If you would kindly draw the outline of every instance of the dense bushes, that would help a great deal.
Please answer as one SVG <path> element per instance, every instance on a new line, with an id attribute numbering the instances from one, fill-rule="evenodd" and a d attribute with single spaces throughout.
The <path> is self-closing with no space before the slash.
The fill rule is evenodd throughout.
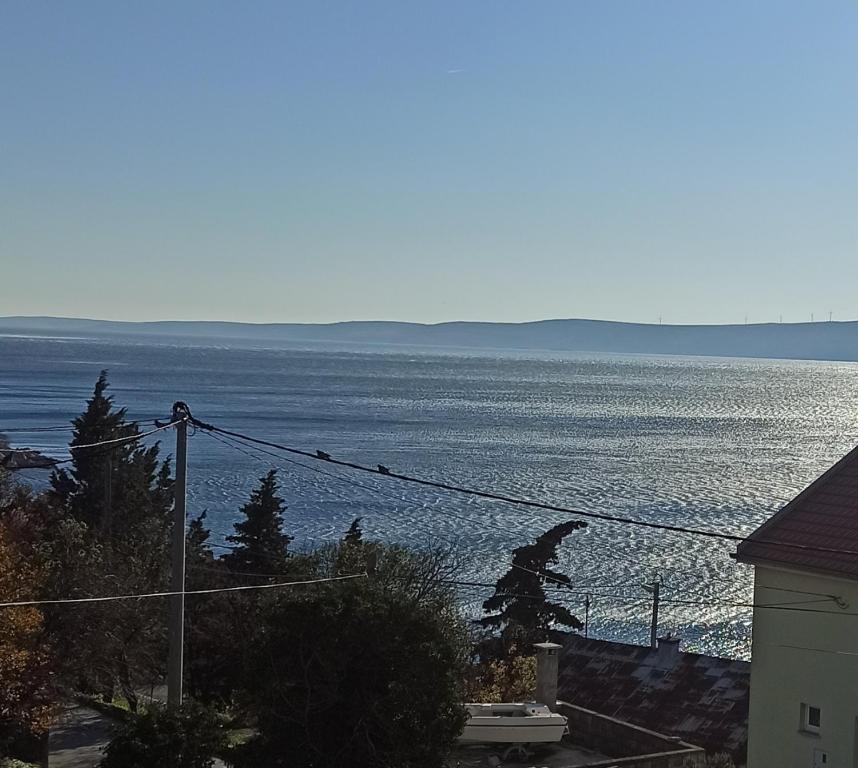
<path id="1" fill-rule="evenodd" d="M 136 715 L 123 725 L 105 749 L 105 756 L 100 764 L 101 768 L 211 768 L 215 755 L 224 751 L 228 742 L 225 730 L 214 712 L 194 703 L 189 703 L 175 711 L 169 711 L 157 706 L 149 708 L 145 713 Z"/>

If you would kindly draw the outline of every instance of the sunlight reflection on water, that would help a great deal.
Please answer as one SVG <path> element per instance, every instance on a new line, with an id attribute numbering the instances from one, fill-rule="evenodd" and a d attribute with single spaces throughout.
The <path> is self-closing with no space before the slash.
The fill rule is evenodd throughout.
<path id="1" fill-rule="evenodd" d="M 136 418 L 165 417 L 174 399 L 187 400 L 197 417 L 240 431 L 310 449 L 321 448 L 338 457 L 577 508 L 739 533 L 747 533 L 853 446 L 858 402 L 858 364 L 661 357 L 502 353 L 444 354 L 435 351 L 245 348 L 219 343 L 108 339 L 64 339 L 0 338 L 0 426 L 9 428 L 64 423 L 80 411 L 101 366 L 110 368 L 115 397 Z M 752 571 L 731 561 L 727 543 L 593 521 L 587 529 L 568 538 L 561 562 L 575 578 L 576 589 L 593 593 L 590 621 L 593 636 L 646 643 L 650 608 L 640 584 L 659 573 L 665 581 L 662 625 L 702 652 L 747 657 L 750 649 L 750 610 L 719 604 L 751 601 Z M 467 553 L 467 580 L 495 580 L 508 562 L 509 550 L 562 519 L 564 515 L 519 509 L 365 476 L 342 475 L 365 489 L 287 463 L 281 473 L 290 532 L 307 544 L 341 535 L 355 516 L 363 516 L 366 534 L 419 545 L 453 540 Z M 198 433 L 190 447 L 190 511 L 206 510 L 217 541 L 222 540 L 252 483 L 271 465 L 270 457 L 252 458 Z M 14 434 L 17 444 L 61 453 L 62 433 Z M 476 614 L 485 595 L 463 590 L 462 601 Z M 583 594 L 568 595 L 572 610 L 583 612 Z M 671 605 L 669 599 L 699 600 L 704 606 Z"/>

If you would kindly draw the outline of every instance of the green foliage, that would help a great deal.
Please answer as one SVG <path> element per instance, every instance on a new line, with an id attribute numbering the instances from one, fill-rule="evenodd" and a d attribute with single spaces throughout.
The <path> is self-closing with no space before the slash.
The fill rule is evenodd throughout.
<path id="1" fill-rule="evenodd" d="M 236 692 L 242 687 L 243 656 L 251 650 L 247 647 L 248 628 L 257 622 L 258 594 L 243 593 L 188 596 L 185 608 L 185 681 L 190 695 L 206 704 L 222 707 L 232 707 Z M 189 527 L 186 555 L 186 585 L 189 590 L 235 586 L 237 577 L 230 573 L 223 561 L 215 559 L 205 544 L 209 534 L 199 517 Z"/>
<path id="2" fill-rule="evenodd" d="M 520 653 L 528 653 L 532 643 L 545 640 L 558 625 L 577 629 L 584 626 L 565 606 L 548 598 L 544 586 L 547 580 L 554 585 L 571 583 L 570 577 L 551 568 L 558 563 L 557 549 L 567 535 L 587 525 L 578 521 L 568 521 L 555 526 L 538 537 L 533 544 L 524 545 L 513 550 L 512 565 L 509 571 L 497 581 L 494 594 L 482 604 L 487 615 L 477 621 L 483 627 L 499 632 L 506 653 L 515 648 Z"/>
<path id="3" fill-rule="evenodd" d="M 222 559 L 232 571 L 243 572 L 274 574 L 285 572 L 289 556 L 288 547 L 293 538 L 283 533 L 283 513 L 286 508 L 283 499 L 277 495 L 278 488 L 275 470 L 271 470 L 260 480 L 260 484 L 252 493 L 250 499 L 241 509 L 244 519 L 234 524 L 235 534 L 226 538 L 237 547 Z"/>
<path id="4" fill-rule="evenodd" d="M 20 606 L 0 609 L 0 756 L 9 754 L 13 747 L 32 734 L 44 732 L 48 727 L 51 711 L 52 673 L 51 657 L 46 646 L 42 614 L 37 606 Z M 24 601 L 36 598 L 42 576 L 39 568 L 35 566 L 27 542 L 18 533 L 20 520 L 8 507 L 4 507 L 0 516 L 0 594 L 8 601 Z"/>
<path id="5" fill-rule="evenodd" d="M 187 539 L 187 585 L 190 590 L 261 583 L 286 578 L 300 578 L 313 572 L 316 563 L 312 557 L 294 556 L 287 550 L 292 538 L 282 532 L 284 503 L 277 493 L 276 473 L 272 471 L 265 476 L 241 510 L 244 518 L 234 525 L 236 534 L 227 538 L 236 545 L 234 551 L 216 560 L 207 546 L 209 533 L 204 524 L 204 514 L 190 523 Z M 249 628 L 257 626 L 269 600 L 269 595 L 253 592 L 241 592 L 236 594 L 195 596 L 186 603 L 186 678 L 189 690 L 194 697 L 213 705 L 235 707 L 244 687 L 245 658 L 256 650 L 248 642 Z"/>
<path id="6" fill-rule="evenodd" d="M 107 447 L 74 451 L 71 469 L 56 470 L 51 477 L 52 490 L 61 507 L 70 515 L 101 535 L 112 535 L 115 526 L 122 533 L 130 526 L 155 514 L 166 514 L 172 502 L 169 467 L 158 463 L 158 445 L 144 449 L 133 442 Z M 107 394 L 109 386 L 106 371 L 102 371 L 84 412 L 73 421 L 74 430 L 70 446 L 77 446 L 136 435 L 139 431 L 137 424 L 126 420 L 126 408 L 114 408 L 113 397 Z"/>
<path id="7" fill-rule="evenodd" d="M 226 749 L 228 742 L 225 730 L 215 714 L 202 706 L 190 702 L 177 711 L 170 711 L 158 706 L 150 708 L 143 714 L 134 717 L 120 729 L 104 750 L 105 754 L 99 768 L 210 768 L 216 755 Z"/>
<path id="8" fill-rule="evenodd" d="M 469 668 L 466 680 L 468 701 L 481 702 L 501 702 L 528 701 L 533 698 L 536 684 L 536 657 L 532 656 L 511 655 L 509 658 L 497 660 L 491 659 L 483 660 Z"/>
<path id="9" fill-rule="evenodd" d="M 159 462 L 159 446 L 144 447 L 131 443 L 74 451 L 71 468 L 53 473 L 51 498 L 56 510 L 47 525 L 43 554 L 50 567 L 45 591 L 47 597 L 80 597 L 165 590 L 168 582 L 170 515 L 172 504 L 172 481 L 168 462 Z M 138 690 L 162 674 L 166 644 L 166 626 L 163 604 L 152 600 L 138 602 L 125 601 L 79 606 L 74 612 L 60 606 L 47 609 L 47 627 L 66 666 L 61 670 L 67 686 L 111 696 L 116 685 L 135 710 Z M 74 420 L 73 446 L 139 434 L 137 424 L 126 420 L 125 408 L 115 408 L 108 390 L 107 372 L 102 372 L 84 412 Z"/>
<path id="10" fill-rule="evenodd" d="M 449 567 L 442 552 L 412 554 L 406 549 L 363 543 L 363 556 L 378 561 L 373 578 L 311 586 L 286 592 L 268 606 L 255 637 L 246 679 L 249 708 L 256 716 L 260 734 L 245 746 L 240 764 L 249 768 L 262 765 L 316 768 L 345 764 L 353 768 L 439 768 L 464 724 L 462 679 L 468 651 L 466 627 L 457 610 L 453 593 L 437 577 Z M 332 575 L 342 562 L 342 545 L 327 550 L 319 557 L 319 574 Z"/>
<path id="11" fill-rule="evenodd" d="M 213 554 L 207 543 L 210 536 L 210 530 L 204 525 L 208 511 L 204 510 L 199 516 L 190 521 L 186 535 L 186 567 L 189 569 L 212 568 L 214 559 Z"/>

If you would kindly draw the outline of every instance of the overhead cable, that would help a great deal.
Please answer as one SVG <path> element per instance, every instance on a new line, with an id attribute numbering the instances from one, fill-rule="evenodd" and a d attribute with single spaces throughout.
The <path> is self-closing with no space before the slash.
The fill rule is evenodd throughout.
<path id="1" fill-rule="evenodd" d="M 70 598 L 5 602 L 0 603 L 0 608 L 36 606 L 64 604 L 96 603 L 123 600 L 156 598 L 183 595 L 194 595 L 282 588 L 294 586 L 315 584 L 348 580 L 367 577 L 366 573 L 299 581 L 281 582 L 271 584 L 249 585 L 221 588 L 173 591 L 80 598 Z"/>
<path id="2" fill-rule="evenodd" d="M 610 522 L 741 543 L 749 537 L 745 535 L 646 521 L 611 514 L 580 510 L 545 502 L 541 502 L 419 477 L 396 472 L 379 463 L 375 468 L 354 462 L 337 459 L 320 449 L 314 452 L 295 448 L 228 430 L 203 422 L 191 416 L 191 421 L 200 429 L 234 437 L 248 442 L 273 448 L 292 454 L 379 476 L 476 497 L 503 502 L 510 504 Z M 751 541 L 756 544 L 783 547 L 812 552 L 858 556 L 858 551 L 838 548 L 817 546 L 754 537 Z"/>

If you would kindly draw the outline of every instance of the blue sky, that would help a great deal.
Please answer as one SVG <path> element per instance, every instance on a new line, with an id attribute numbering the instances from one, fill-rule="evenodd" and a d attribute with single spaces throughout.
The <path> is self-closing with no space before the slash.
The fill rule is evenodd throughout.
<path id="1" fill-rule="evenodd" d="M 7 0 L 0 11 L 0 314 L 44 314 L 129 319 L 189 318 L 264 321 L 526 319 L 588 317 L 658 322 L 734 322 L 858 317 L 858 6 L 853 2 L 501 2 L 155 2 L 51 2 Z"/>

